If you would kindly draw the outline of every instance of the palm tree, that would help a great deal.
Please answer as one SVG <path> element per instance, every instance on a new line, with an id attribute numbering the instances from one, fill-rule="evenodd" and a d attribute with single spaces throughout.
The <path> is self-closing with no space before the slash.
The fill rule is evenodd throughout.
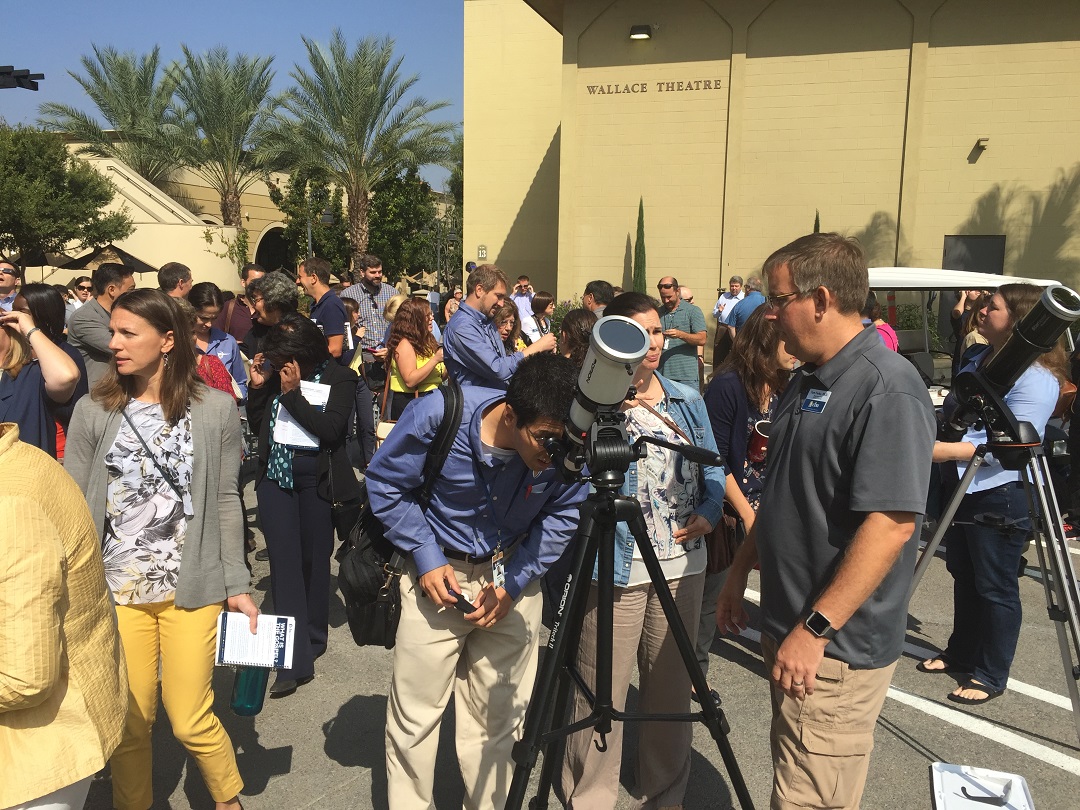
<path id="1" fill-rule="evenodd" d="M 429 102 L 422 97 L 404 98 L 420 77 L 401 75 L 402 59 L 393 57 L 393 41 L 389 38 L 364 37 L 351 53 L 340 30 L 333 31 L 328 50 L 304 36 L 309 62 L 307 69 L 297 65 L 291 75 L 297 86 L 287 93 L 267 129 L 262 148 L 265 159 L 319 168 L 346 193 L 352 266 L 367 249 L 369 232 L 368 218 L 371 192 L 380 182 L 396 176 L 404 169 L 448 162 L 456 126 L 449 122 L 431 122 L 427 116 L 449 105 L 445 102 Z"/>
<path id="2" fill-rule="evenodd" d="M 201 54 L 195 54 L 183 45 L 184 63 L 174 68 L 178 145 L 183 162 L 219 194 L 222 219 L 225 225 L 241 226 L 240 195 L 263 174 L 252 152 L 262 125 L 277 101 L 269 95 L 274 74 L 270 67 L 273 57 L 255 57 L 239 54 L 231 59 L 226 48 L 220 46 Z"/>
<path id="3" fill-rule="evenodd" d="M 158 46 L 139 58 L 132 52 L 121 53 L 111 46 L 100 47 L 93 45 L 94 56 L 83 55 L 80 59 L 85 76 L 69 70 L 69 75 L 79 83 L 95 106 L 100 117 L 111 127 L 106 131 L 93 116 L 72 106 L 50 102 L 41 105 L 39 124 L 45 128 L 66 133 L 82 142 L 78 153 L 119 160 L 155 186 L 166 188 L 179 163 L 177 155 L 169 147 L 164 133 L 173 119 L 169 108 L 176 82 L 167 67 L 161 70 Z"/>

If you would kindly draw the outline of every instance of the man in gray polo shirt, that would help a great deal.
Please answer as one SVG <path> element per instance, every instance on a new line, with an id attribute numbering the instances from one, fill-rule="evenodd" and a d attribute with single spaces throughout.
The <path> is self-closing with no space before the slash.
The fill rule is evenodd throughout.
<path id="1" fill-rule="evenodd" d="M 936 430 L 931 401 L 912 364 L 884 347 L 873 329 L 863 330 L 859 312 L 868 290 L 867 264 L 858 243 L 836 234 L 811 234 L 775 252 L 763 265 L 769 284 L 768 317 L 776 321 L 789 351 L 806 364 L 794 374 L 777 408 L 770 431 L 768 467 L 758 520 L 733 562 L 717 606 L 717 626 L 733 633 L 745 627 L 747 618 L 742 602 L 749 571 L 760 560 L 763 655 L 771 681 L 774 776 L 771 810 L 799 807 L 858 808 L 865 782 L 874 727 L 901 651 L 906 627 L 907 595 L 913 572 Z"/>

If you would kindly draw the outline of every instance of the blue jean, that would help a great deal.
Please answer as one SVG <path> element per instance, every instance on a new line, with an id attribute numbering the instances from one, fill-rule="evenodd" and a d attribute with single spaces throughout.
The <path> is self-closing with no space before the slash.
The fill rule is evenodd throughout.
<path id="1" fill-rule="evenodd" d="M 1029 521 L 1004 529 L 972 524 L 976 514 L 993 513 L 1010 519 L 1025 518 L 1028 512 L 1027 500 L 1021 483 L 1012 483 L 981 492 L 965 494 L 954 520 L 966 525 L 953 525 L 947 536 L 946 558 L 948 570 L 954 578 L 954 626 L 945 653 L 952 663 L 973 674 L 974 679 L 995 691 L 1005 689 L 1022 622 L 1022 612 L 1018 581 L 1019 562 L 1029 529 Z"/>

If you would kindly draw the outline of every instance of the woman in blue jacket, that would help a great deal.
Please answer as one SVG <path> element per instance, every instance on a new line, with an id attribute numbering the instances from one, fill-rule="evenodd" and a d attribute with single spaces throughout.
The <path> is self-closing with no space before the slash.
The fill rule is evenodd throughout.
<path id="1" fill-rule="evenodd" d="M 707 557 L 705 538 L 721 517 L 726 475 L 723 467 L 702 467 L 667 449 L 648 444 L 648 455 L 630 466 L 621 494 L 639 499 L 652 543 L 685 628 L 697 628 Z M 617 525 L 615 541 L 615 580 L 612 693 L 616 711 L 624 709 L 636 657 L 640 674 L 638 711 L 649 713 L 684 713 L 689 711 L 691 682 L 635 541 L 624 524 Z M 717 450 L 704 403 L 697 391 L 656 374 L 664 342 L 663 329 L 654 302 L 642 293 L 630 292 L 616 297 L 603 314 L 629 317 L 644 327 L 650 338 L 649 350 L 633 376 L 636 398 L 624 404 L 628 437 L 652 436 L 676 443 L 689 443 Z M 654 722 L 638 740 L 635 795 L 647 806 L 664 807 L 681 806 L 689 775 L 693 726 L 684 722 Z M 618 797 L 623 725 L 618 722 L 606 736 L 607 750 L 601 753 L 594 744 L 597 734 L 589 729 L 568 737 L 562 779 L 564 799 L 576 806 L 614 807 Z M 597 588 L 594 583 L 580 637 L 577 666 L 586 683 L 595 684 Z M 574 720 L 584 718 L 592 709 L 580 692 L 575 699 Z"/>

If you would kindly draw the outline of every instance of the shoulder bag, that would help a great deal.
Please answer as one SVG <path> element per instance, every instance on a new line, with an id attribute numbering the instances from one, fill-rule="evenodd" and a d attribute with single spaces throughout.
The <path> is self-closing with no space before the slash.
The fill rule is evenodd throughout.
<path id="1" fill-rule="evenodd" d="M 393 649 L 400 615 L 399 581 L 405 561 L 404 557 L 385 537 L 382 524 L 372 511 L 366 492 L 366 483 L 361 483 L 363 497 L 347 540 L 336 554 L 339 562 L 338 585 L 345 603 L 348 622 L 355 643 L 360 646 L 373 645 Z M 462 420 L 463 400 L 460 386 L 453 380 L 443 387 L 444 403 L 443 419 L 428 451 L 423 472 L 423 484 L 418 493 L 418 501 L 425 512 L 430 503 L 435 482 L 445 462 Z"/>

